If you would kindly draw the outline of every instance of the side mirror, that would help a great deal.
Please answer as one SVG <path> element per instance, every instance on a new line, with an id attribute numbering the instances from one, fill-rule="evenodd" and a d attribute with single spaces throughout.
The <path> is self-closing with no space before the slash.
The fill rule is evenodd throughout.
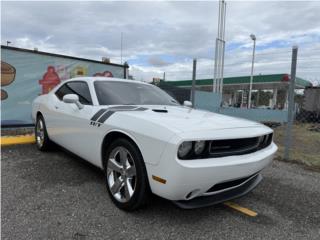
<path id="1" fill-rule="evenodd" d="M 63 102 L 66 103 L 72 103 L 76 104 L 79 109 L 82 109 L 84 107 L 83 104 L 80 103 L 78 95 L 74 94 L 67 94 L 63 96 Z"/>
<path id="2" fill-rule="evenodd" d="M 192 107 L 192 103 L 189 101 L 184 101 L 183 104 L 184 106 L 192 108 L 190 107 Z"/>

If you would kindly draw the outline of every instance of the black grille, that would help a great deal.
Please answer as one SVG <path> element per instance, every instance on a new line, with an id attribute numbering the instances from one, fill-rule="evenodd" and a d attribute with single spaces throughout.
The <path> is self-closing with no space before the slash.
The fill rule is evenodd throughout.
<path id="1" fill-rule="evenodd" d="M 265 135 L 258 137 L 246 138 L 236 139 L 218 140 L 214 140 L 210 142 L 209 149 L 209 153 L 210 157 L 222 157 L 236 155 L 241 155 L 251 153 L 257 151 L 266 147 L 270 145 L 272 140 L 272 132 L 271 134 Z"/>
<path id="2" fill-rule="evenodd" d="M 200 154 L 196 155 L 192 149 L 185 157 L 181 158 L 178 156 L 180 159 L 187 160 L 199 159 L 224 157 L 228 156 L 248 154 L 265 148 L 271 144 L 272 140 L 272 133 L 257 137 L 246 138 L 236 139 L 214 140 L 210 141 L 210 140 L 205 141 L 205 147 L 204 151 Z M 196 142 L 192 142 L 194 148 Z"/>
<path id="3" fill-rule="evenodd" d="M 207 193 L 219 191 L 225 189 L 226 189 L 237 186 L 243 183 L 257 174 L 253 174 L 253 175 L 239 179 L 225 182 L 216 184 L 207 191 Z"/>

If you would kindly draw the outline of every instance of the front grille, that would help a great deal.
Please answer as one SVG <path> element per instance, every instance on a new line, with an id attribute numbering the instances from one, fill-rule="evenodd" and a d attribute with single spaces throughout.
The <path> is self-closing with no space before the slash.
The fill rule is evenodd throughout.
<path id="1" fill-rule="evenodd" d="M 272 133 L 270 133 L 270 134 L 257 137 L 247 138 L 236 139 L 218 140 L 214 140 L 210 142 L 209 149 L 209 153 L 210 157 L 223 157 L 235 155 L 241 155 L 251 153 L 257 151 L 266 147 L 270 145 L 272 141 Z"/>
<path id="2" fill-rule="evenodd" d="M 265 135 L 256 137 L 246 138 L 231 139 L 217 140 L 205 140 L 205 147 L 202 153 L 197 155 L 193 150 L 195 146 L 195 141 L 192 142 L 192 149 L 186 156 L 182 158 L 178 157 L 183 160 L 192 160 L 197 159 L 214 158 L 231 156 L 238 155 L 242 155 L 252 153 L 267 147 L 271 144 L 272 140 L 272 133 Z"/>

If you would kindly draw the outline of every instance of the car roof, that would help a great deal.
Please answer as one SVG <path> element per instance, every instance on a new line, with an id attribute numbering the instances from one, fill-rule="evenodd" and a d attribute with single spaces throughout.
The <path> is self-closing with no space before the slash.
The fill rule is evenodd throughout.
<path id="1" fill-rule="evenodd" d="M 149 83 L 141 82 L 141 81 L 125 79 L 109 77 L 78 77 L 74 78 L 66 80 L 67 81 L 84 81 L 88 82 L 99 81 L 103 81 L 122 82 L 126 82 L 140 84 L 145 84 L 149 85 Z"/>

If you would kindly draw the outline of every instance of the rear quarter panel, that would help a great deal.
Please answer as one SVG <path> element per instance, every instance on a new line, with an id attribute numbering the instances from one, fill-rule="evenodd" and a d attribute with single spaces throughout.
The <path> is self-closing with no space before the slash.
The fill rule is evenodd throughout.
<path id="1" fill-rule="evenodd" d="M 39 109 L 42 109 L 44 104 L 46 104 L 47 100 L 47 96 L 48 96 L 47 94 L 45 95 L 38 96 L 33 102 L 32 105 L 32 119 L 35 124 L 36 120 L 36 117 L 38 112 L 42 110 Z"/>

